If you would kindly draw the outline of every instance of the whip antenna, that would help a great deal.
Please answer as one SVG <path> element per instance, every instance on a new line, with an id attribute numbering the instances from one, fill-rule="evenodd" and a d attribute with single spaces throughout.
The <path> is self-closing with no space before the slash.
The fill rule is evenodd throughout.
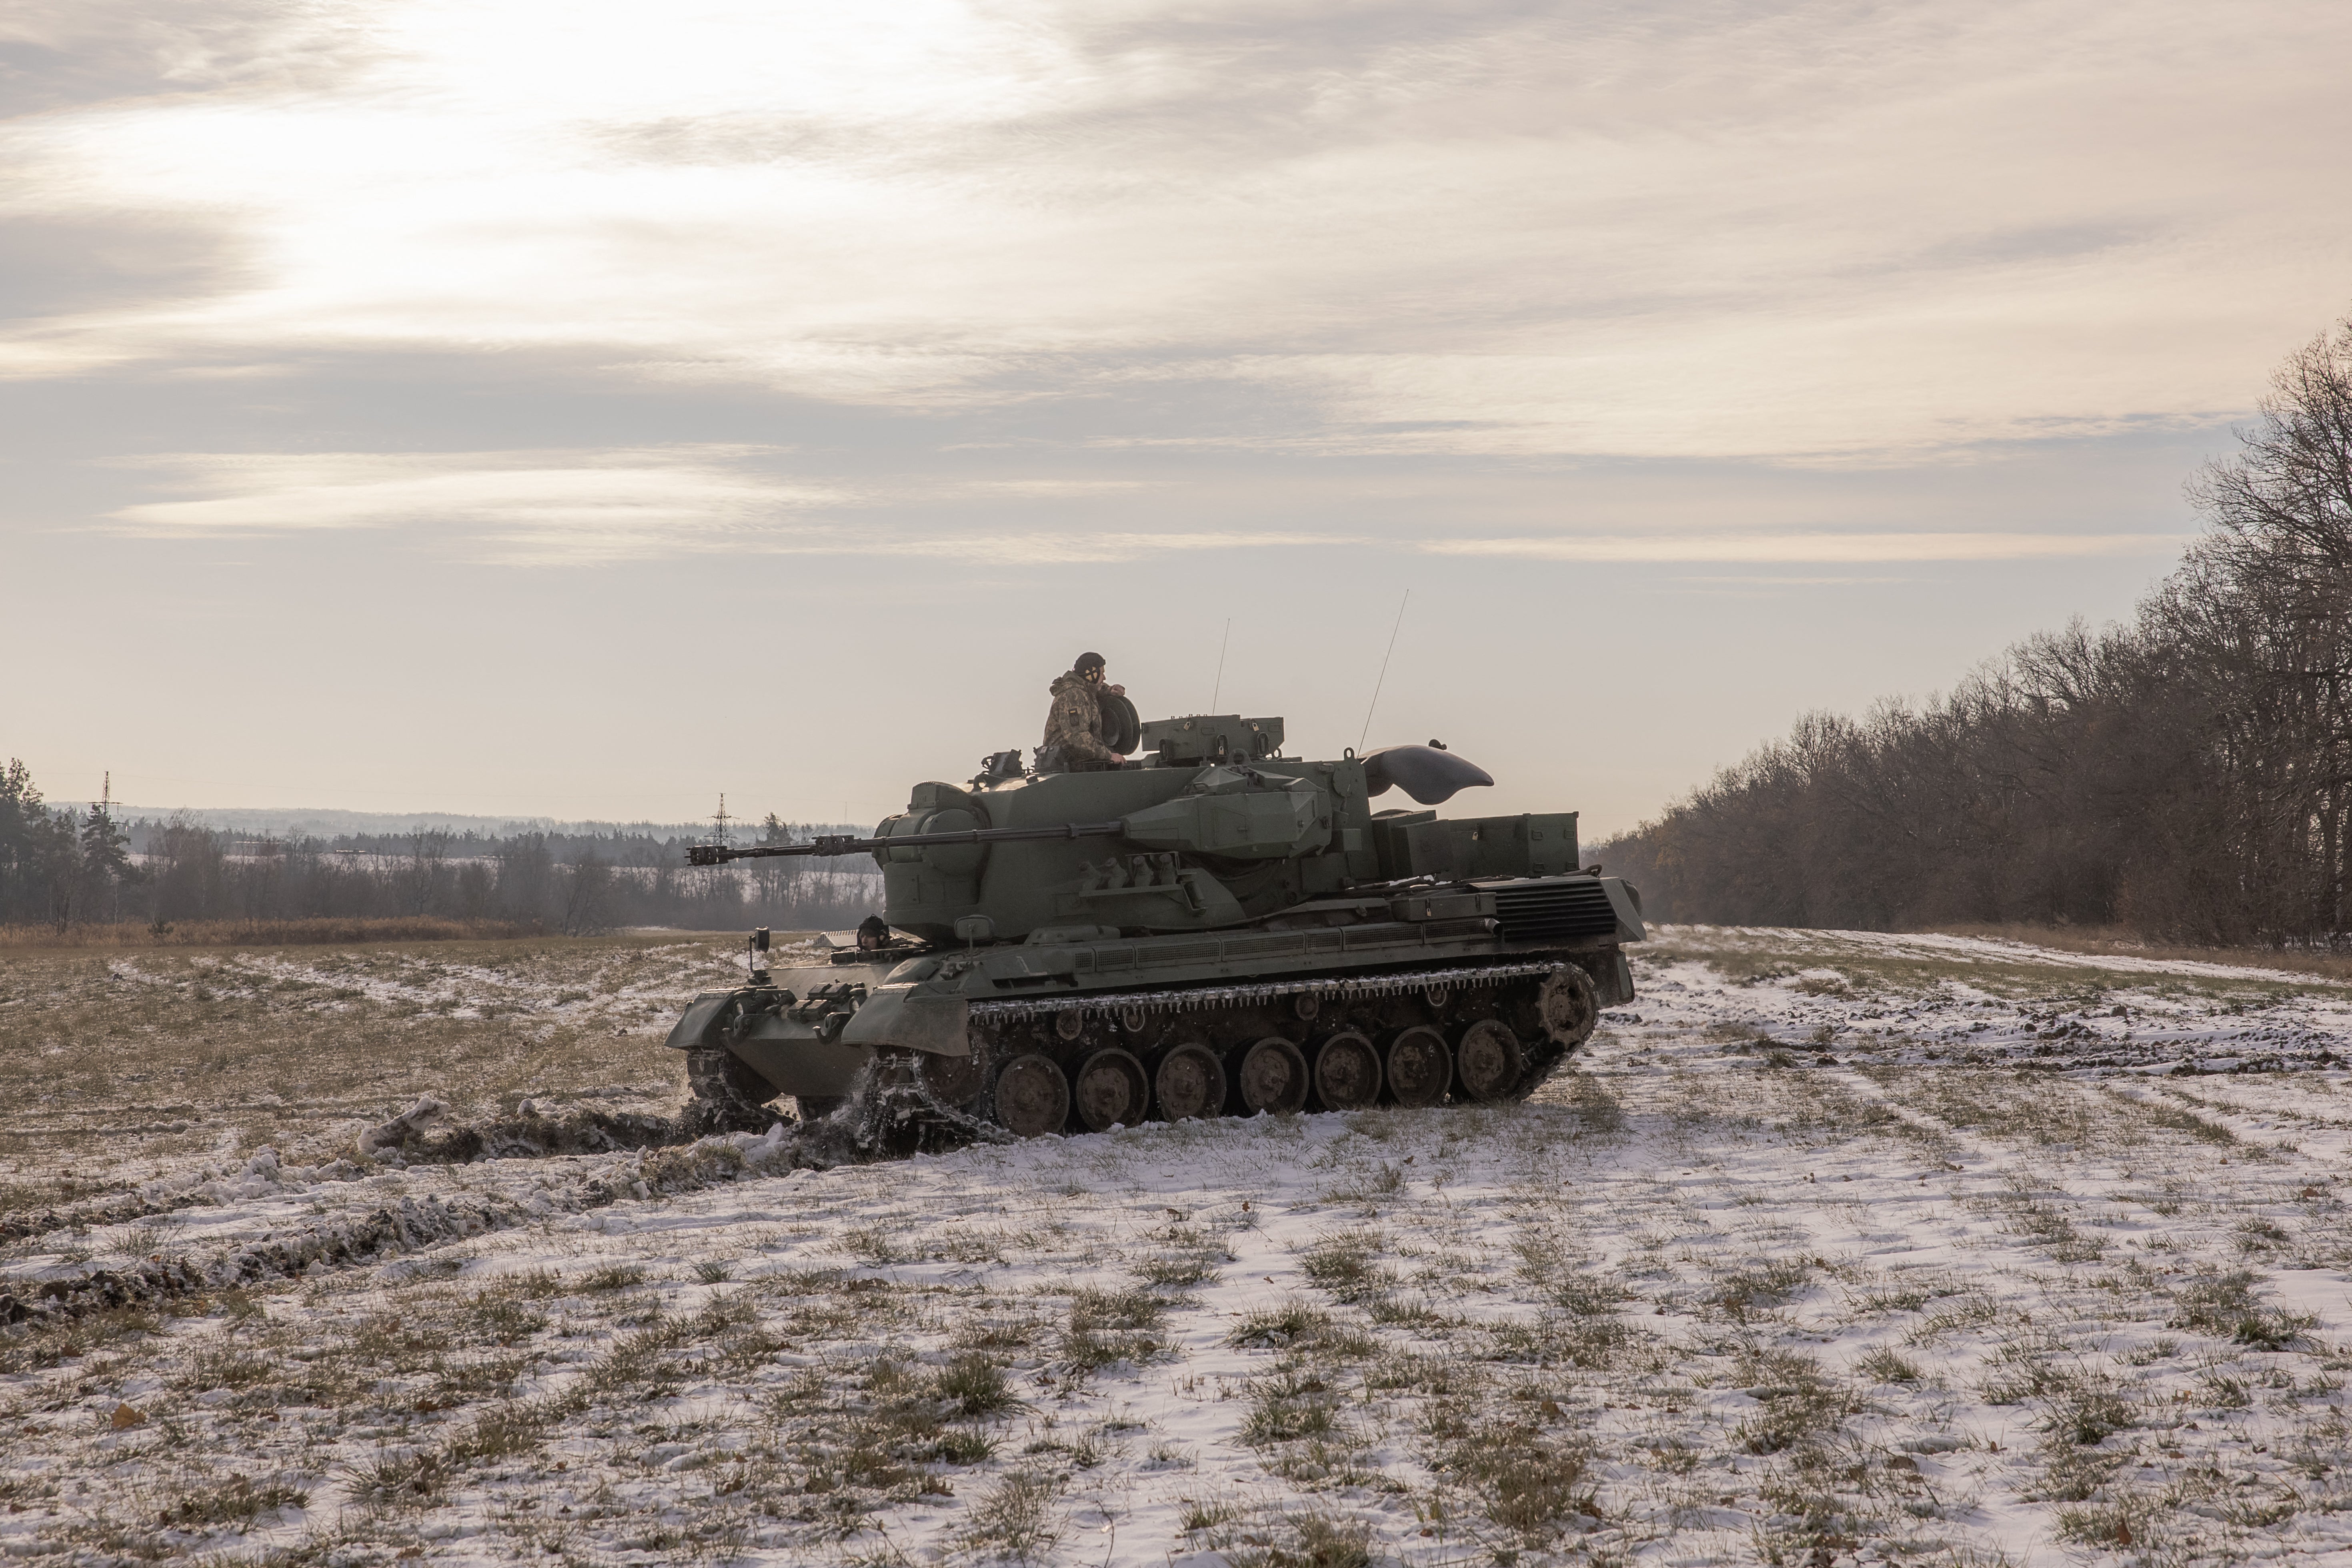
<path id="1" fill-rule="evenodd" d="M 1400 603 L 1400 608 L 1372 697 L 1358 747 L 1360 752 L 1369 733 L 1369 729 L 1385 678 L 1385 673 L 1394 648 L 1410 596 L 1408 588 Z"/>
<path id="2" fill-rule="evenodd" d="M 1230 636 L 1231 617 L 1225 620 L 1223 636 L 1221 639 L 1220 655 L 1215 683 L 1210 710 L 1213 714 L 1215 710 L 1222 686 L 1222 671 L 1226 654 L 1226 649 Z"/>

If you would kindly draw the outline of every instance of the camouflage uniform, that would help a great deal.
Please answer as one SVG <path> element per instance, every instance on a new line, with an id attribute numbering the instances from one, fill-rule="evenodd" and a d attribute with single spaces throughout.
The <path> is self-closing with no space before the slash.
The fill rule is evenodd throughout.
<path id="1" fill-rule="evenodd" d="M 1042 769 L 1056 765 L 1065 770 L 1082 770 L 1117 766 L 1120 759 L 1100 739 L 1101 711 L 1095 685 L 1073 669 L 1059 676 L 1051 686 L 1053 703 L 1047 719 L 1038 763 Z"/>

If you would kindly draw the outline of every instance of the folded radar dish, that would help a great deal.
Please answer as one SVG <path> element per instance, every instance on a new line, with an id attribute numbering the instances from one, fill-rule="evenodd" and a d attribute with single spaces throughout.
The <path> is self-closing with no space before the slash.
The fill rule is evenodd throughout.
<path id="1" fill-rule="evenodd" d="M 1484 769 L 1444 749 L 1422 745 L 1404 745 L 1381 748 L 1361 757 L 1369 795 L 1378 796 L 1395 785 L 1418 804 L 1432 806 L 1442 804 L 1464 788 L 1492 785 L 1495 781 Z"/>

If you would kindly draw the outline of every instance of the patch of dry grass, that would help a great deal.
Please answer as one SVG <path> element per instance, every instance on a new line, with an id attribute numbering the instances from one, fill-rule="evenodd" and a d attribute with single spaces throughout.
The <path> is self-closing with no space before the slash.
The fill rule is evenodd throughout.
<path id="1" fill-rule="evenodd" d="M 1059 1363 L 1070 1377 L 1082 1378 L 1120 1363 L 1141 1364 L 1166 1349 L 1160 1329 L 1168 1304 L 1150 1291 L 1139 1288 L 1116 1291 L 1083 1288 L 1072 1293 L 1066 1322 L 1060 1342 Z"/>
<path id="2" fill-rule="evenodd" d="M 1006 1473 L 984 1494 L 975 1509 L 965 1536 L 967 1544 L 977 1552 L 1026 1562 L 1050 1550 L 1063 1534 L 1063 1526 L 1053 1507 L 1063 1488 L 1058 1477 L 1040 1470 L 1025 1469 Z"/>
<path id="3" fill-rule="evenodd" d="M 275 1145 L 284 1159 L 315 1164 L 347 1152 L 357 1118 L 375 1121 L 429 1094 L 462 1115 L 488 1115 L 530 1095 L 563 1099 L 585 1092 L 665 1110 L 685 1099 L 679 1059 L 660 1043 L 687 997 L 730 974 L 733 953 L 722 940 L 664 936 L 404 942 L 331 950 L 173 950 L 136 953 L 18 948 L 0 959 L 0 1100 L 13 1107 L 0 1131 L 0 1205 L 15 1211 L 69 1203 L 145 1176 L 162 1163 Z"/>

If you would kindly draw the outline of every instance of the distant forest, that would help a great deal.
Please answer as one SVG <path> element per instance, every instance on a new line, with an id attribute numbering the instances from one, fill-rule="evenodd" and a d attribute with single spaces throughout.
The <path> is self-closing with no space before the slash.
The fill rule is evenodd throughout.
<path id="1" fill-rule="evenodd" d="M 2128 622 L 2093 631 L 2080 623 L 2026 639 L 1922 706 L 1886 700 L 1861 718 L 1818 712 L 1597 855 L 1641 887 L 1652 915 L 1672 921 L 1899 930 L 1978 922 L 2120 926 L 2147 938 L 2190 942 L 2341 944 L 2347 940 L 2352 818 L 2352 317 L 2287 359 L 2235 455 L 2209 464 L 2188 487 L 2206 530 Z"/>
<path id="2" fill-rule="evenodd" d="M 184 817 L 121 823 L 102 802 L 83 810 L 47 805 L 25 763 L 13 760 L 0 774 L 0 924 L 45 925 L 58 930 L 140 921 L 161 933 L 175 922 L 275 922 L 335 918 L 434 917 L 582 935 L 624 927 L 840 929 L 879 909 L 879 873 L 869 858 L 758 860 L 730 868 L 688 868 L 687 838 L 626 831 L 572 834 L 532 830 L 493 835 L 423 828 L 405 834 L 344 834 L 331 839 L 248 836 L 206 826 Z M 819 829 L 769 816 L 751 842 L 800 842 Z"/>

